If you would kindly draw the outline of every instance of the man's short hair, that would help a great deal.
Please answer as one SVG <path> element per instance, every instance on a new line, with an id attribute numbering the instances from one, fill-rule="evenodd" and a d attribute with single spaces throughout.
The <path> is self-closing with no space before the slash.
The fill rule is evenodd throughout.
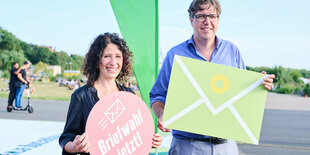
<path id="1" fill-rule="evenodd" d="M 19 62 L 12 62 L 12 67 L 16 64 Z"/>
<path id="2" fill-rule="evenodd" d="M 25 66 L 27 64 L 31 64 L 31 62 L 27 60 L 25 61 L 24 62 Z"/>
<path id="3" fill-rule="evenodd" d="M 196 12 L 204 10 L 206 8 L 202 8 L 201 5 L 205 4 L 206 5 L 213 6 L 219 16 L 221 13 L 221 8 L 220 4 L 218 0 L 193 0 L 190 6 L 189 7 L 188 11 L 189 15 L 189 17 L 193 17 L 196 13 Z"/>

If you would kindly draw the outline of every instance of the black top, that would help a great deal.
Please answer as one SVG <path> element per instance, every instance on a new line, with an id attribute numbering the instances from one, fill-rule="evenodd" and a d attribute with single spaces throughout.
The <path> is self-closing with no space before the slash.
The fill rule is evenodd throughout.
<path id="1" fill-rule="evenodd" d="M 26 81 L 27 81 L 27 77 L 26 79 L 27 75 L 27 74 L 25 69 L 21 69 L 19 73 L 21 74 L 23 79 Z M 16 77 L 16 81 L 21 82 L 22 82 L 17 76 Z"/>
<path id="2" fill-rule="evenodd" d="M 93 107 L 97 102 L 99 99 L 97 95 L 97 90 L 93 87 L 88 84 L 85 85 L 79 88 L 72 94 L 70 103 L 67 115 L 67 118 L 63 133 L 61 135 L 59 139 L 59 143 L 60 145 L 63 149 L 62 154 L 64 155 L 68 155 L 72 153 L 67 153 L 64 149 L 65 143 L 66 145 L 69 141 L 73 141 L 76 135 L 80 135 L 84 133 L 88 116 L 90 112 Z M 121 91 L 125 91 L 129 92 L 134 93 L 131 89 L 123 86 L 119 84 L 117 84 L 117 85 L 120 90 Z M 88 153 L 79 153 L 83 155 Z"/>
<path id="3" fill-rule="evenodd" d="M 12 67 L 10 71 L 10 82 L 9 83 L 10 85 L 14 85 L 16 80 L 18 79 L 16 74 L 13 72 L 15 72 L 19 69 L 17 69 L 13 67 Z"/>

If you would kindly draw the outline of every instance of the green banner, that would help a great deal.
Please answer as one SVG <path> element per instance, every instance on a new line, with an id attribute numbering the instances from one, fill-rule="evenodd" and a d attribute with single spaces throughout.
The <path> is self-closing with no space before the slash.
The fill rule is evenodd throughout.
<path id="1" fill-rule="evenodd" d="M 138 85 L 142 98 L 146 103 L 149 107 L 149 93 L 154 83 L 158 73 L 158 0 L 110 0 L 111 4 L 119 26 L 122 35 L 130 49 L 134 55 L 134 61 L 133 68 L 134 72 Z M 154 122 L 158 123 L 154 118 Z"/>

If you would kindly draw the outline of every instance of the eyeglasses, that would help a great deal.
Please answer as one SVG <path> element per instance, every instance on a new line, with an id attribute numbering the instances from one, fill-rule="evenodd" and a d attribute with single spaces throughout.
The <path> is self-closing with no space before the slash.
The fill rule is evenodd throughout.
<path id="1" fill-rule="evenodd" d="M 207 15 L 203 14 L 197 14 L 199 15 L 195 15 L 192 17 L 197 19 L 197 21 L 202 22 L 206 20 L 207 18 L 208 17 L 211 22 L 214 22 L 218 20 L 219 15 L 215 14 L 211 14 Z"/>

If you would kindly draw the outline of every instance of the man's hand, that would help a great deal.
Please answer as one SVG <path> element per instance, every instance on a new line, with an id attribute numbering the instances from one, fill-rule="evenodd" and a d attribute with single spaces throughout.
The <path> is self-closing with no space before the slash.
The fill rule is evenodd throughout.
<path id="1" fill-rule="evenodd" d="M 264 86 L 268 91 L 272 89 L 272 86 L 273 80 L 275 77 L 275 75 L 273 74 L 268 75 L 265 79 L 264 77 L 264 82 L 262 83 Z M 262 71 L 262 74 L 266 74 L 266 72 L 264 71 Z"/>
<path id="2" fill-rule="evenodd" d="M 158 119 L 158 123 L 157 126 L 161 131 L 166 132 L 171 132 L 171 129 L 169 129 L 165 128 L 161 120 L 162 119 Z"/>
<path id="3" fill-rule="evenodd" d="M 157 126 L 161 131 L 166 132 L 171 132 L 171 130 L 164 127 L 162 123 L 162 120 L 164 108 L 164 104 L 160 101 L 157 101 L 152 104 L 152 109 L 154 113 L 158 119 L 158 123 Z"/>

